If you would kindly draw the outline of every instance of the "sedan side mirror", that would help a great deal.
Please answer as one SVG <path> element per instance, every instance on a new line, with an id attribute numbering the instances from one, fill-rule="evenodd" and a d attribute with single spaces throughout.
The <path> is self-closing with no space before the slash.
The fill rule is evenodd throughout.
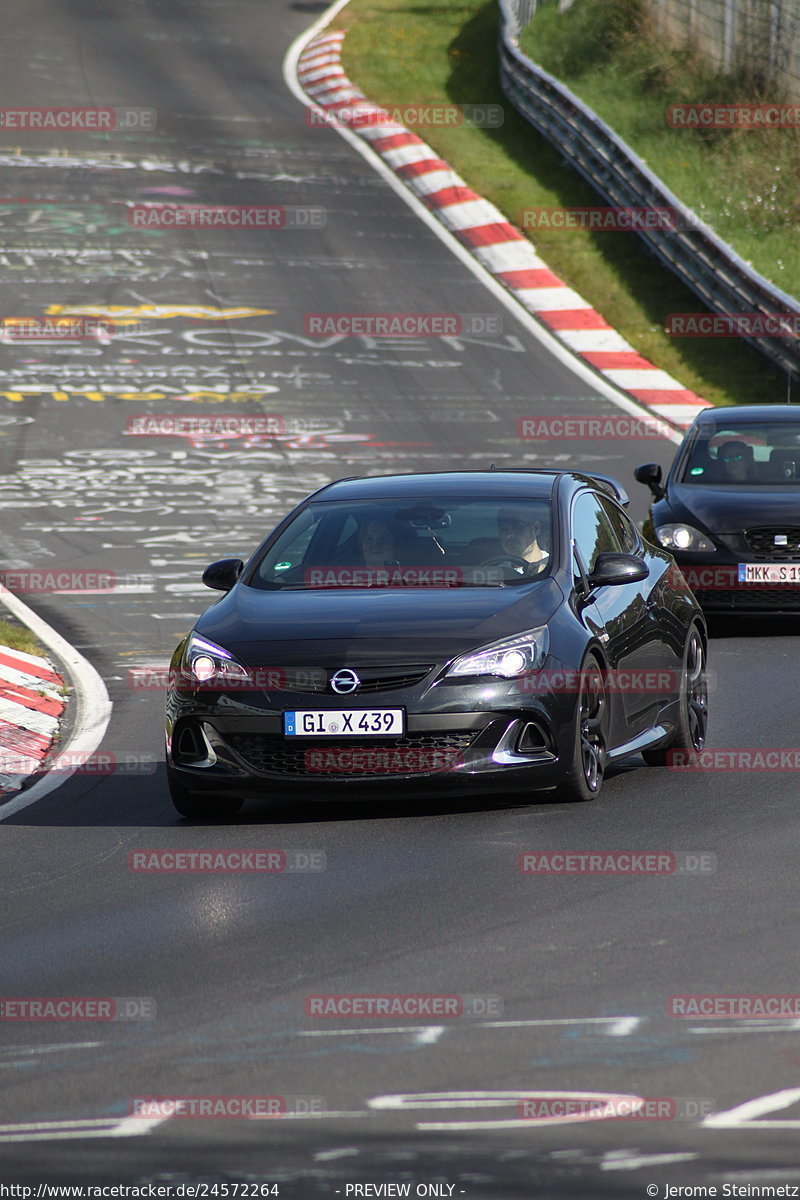
<path id="1" fill-rule="evenodd" d="M 589 583 L 592 588 L 603 586 L 615 586 L 642 581 L 649 576 L 649 569 L 644 560 L 635 555 L 613 552 L 603 552 L 597 556 L 594 570 L 589 576 Z"/>
<path id="2" fill-rule="evenodd" d="M 228 592 L 238 580 L 244 565 L 242 560 L 237 558 L 217 560 L 204 569 L 201 582 L 212 589 Z"/>
<path id="3" fill-rule="evenodd" d="M 662 484 L 662 469 L 660 465 L 656 463 L 649 463 L 637 467 L 634 471 L 634 476 L 637 481 L 647 486 L 656 500 L 660 500 L 666 495 L 666 491 Z"/>

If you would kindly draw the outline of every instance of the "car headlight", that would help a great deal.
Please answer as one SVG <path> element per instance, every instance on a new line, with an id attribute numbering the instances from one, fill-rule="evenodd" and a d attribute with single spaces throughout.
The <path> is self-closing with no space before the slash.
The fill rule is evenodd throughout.
<path id="1" fill-rule="evenodd" d="M 187 686 L 211 687 L 218 688 L 228 683 L 240 687 L 250 679 L 250 672 L 222 647 L 194 633 L 189 638 L 183 657 L 183 679 Z"/>
<path id="2" fill-rule="evenodd" d="M 716 547 L 708 538 L 694 527 L 683 523 L 670 523 L 655 527 L 655 536 L 660 545 L 670 550 L 710 552 L 716 552 Z"/>
<path id="3" fill-rule="evenodd" d="M 484 648 L 459 657 L 449 667 L 447 674 L 458 676 L 493 675 L 505 678 L 513 678 L 542 667 L 549 649 L 549 632 L 547 626 L 543 626 L 525 634 L 496 642 Z"/>

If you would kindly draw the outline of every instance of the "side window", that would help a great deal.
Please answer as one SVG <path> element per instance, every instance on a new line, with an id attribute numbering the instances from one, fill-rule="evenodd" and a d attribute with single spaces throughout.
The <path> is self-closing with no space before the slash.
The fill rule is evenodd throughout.
<path id="1" fill-rule="evenodd" d="M 633 554 L 639 550 L 640 544 L 638 534 L 631 520 L 610 500 L 600 496 L 598 498 L 604 513 L 624 553 Z"/>
<path id="2" fill-rule="evenodd" d="M 586 492 L 578 496 L 573 507 L 573 526 L 572 537 L 577 546 L 587 574 L 593 571 L 599 554 L 607 551 L 622 552 L 623 548 L 596 495 Z"/>

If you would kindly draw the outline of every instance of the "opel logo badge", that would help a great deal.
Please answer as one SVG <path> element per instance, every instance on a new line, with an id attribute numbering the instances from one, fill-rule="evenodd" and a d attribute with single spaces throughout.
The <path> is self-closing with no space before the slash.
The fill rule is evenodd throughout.
<path id="1" fill-rule="evenodd" d="M 334 673 L 330 680 L 330 685 L 333 691 L 339 694 L 350 694 L 356 691 L 360 685 L 360 679 L 354 670 L 346 669 L 341 669 Z"/>

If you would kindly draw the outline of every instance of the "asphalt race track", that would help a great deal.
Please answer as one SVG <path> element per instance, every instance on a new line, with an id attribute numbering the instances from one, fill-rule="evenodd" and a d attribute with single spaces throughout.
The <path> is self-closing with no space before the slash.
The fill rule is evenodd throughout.
<path id="1" fill-rule="evenodd" d="M 323 482 L 346 475 L 483 466 L 572 464 L 611 472 L 630 485 L 635 516 L 645 515 L 645 494 L 630 474 L 639 461 L 670 461 L 670 442 L 518 440 L 520 416 L 619 415 L 622 410 L 553 355 L 334 130 L 311 128 L 281 75 L 284 54 L 321 6 L 250 0 L 34 0 L 2 9 L 3 107 L 92 106 L 155 110 L 156 127 L 56 133 L 1 130 L 0 301 L 2 316 L 95 311 L 118 322 L 107 344 L 0 345 L 0 499 L 3 569 L 111 570 L 118 585 L 107 593 L 23 597 L 98 668 L 115 705 L 103 748 L 142 769 L 73 778 L 33 805 L 0 819 L 2 996 L 133 999 L 130 1021 L 0 1021 L 0 1184 L 274 1183 L 291 1200 L 395 1193 L 353 1190 L 356 1185 L 411 1184 L 410 1193 L 474 1198 L 667 1196 L 672 1187 L 800 1186 L 800 1021 L 668 1016 L 672 995 L 792 995 L 797 989 L 797 774 L 785 771 L 685 774 L 642 766 L 615 773 L 595 805 L 488 803 L 294 806 L 248 804 L 236 823 L 206 828 L 176 818 L 161 768 L 163 696 L 158 687 L 134 686 L 137 670 L 159 667 L 213 595 L 198 582 L 202 566 L 219 556 L 246 556 L 289 505 Z M 750 620 L 712 626 L 712 747 L 795 747 L 800 649 L 791 622 Z M 499 332 L 441 339 L 310 338 L 307 312 L 483 313 L 501 324 Z M 130 224 L 131 204 L 177 201 L 278 206 L 307 215 L 277 229 L 141 229 Z M 272 874 L 145 873 L 129 869 L 130 853 L 147 849 L 281 849 L 320 869 Z M 528 876 L 516 868 L 522 851 L 666 851 L 685 856 L 686 871 L 658 876 Z M 448 1020 L 322 1019 L 307 1015 L 308 996 L 373 993 L 471 996 L 472 1015 Z M 283 433 L 217 441 L 131 434 L 130 418 L 151 414 L 281 416 Z M 281 1119 L 147 1119 L 131 1114 L 136 1097 L 280 1097 Z M 519 1100 L 534 1097 L 556 1106 L 580 1098 L 646 1097 L 652 1119 L 533 1120 Z"/>

